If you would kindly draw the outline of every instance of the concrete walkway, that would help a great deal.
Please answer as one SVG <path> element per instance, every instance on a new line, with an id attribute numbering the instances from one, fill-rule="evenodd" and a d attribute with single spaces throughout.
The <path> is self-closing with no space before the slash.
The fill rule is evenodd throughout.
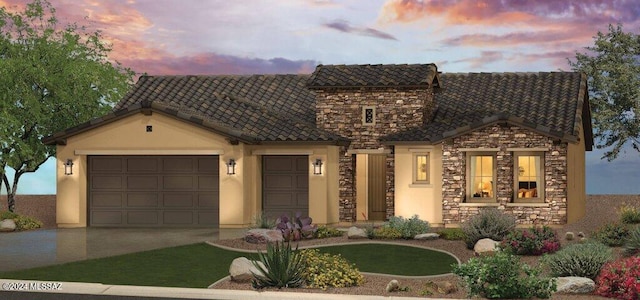
<path id="1" fill-rule="evenodd" d="M 222 239 L 239 237 L 245 231 L 240 229 L 172 228 L 71 228 L 69 229 L 52 229 L 5 233 L 0 233 L 0 272 L 11 271 L 83 260 L 124 254 Z"/>

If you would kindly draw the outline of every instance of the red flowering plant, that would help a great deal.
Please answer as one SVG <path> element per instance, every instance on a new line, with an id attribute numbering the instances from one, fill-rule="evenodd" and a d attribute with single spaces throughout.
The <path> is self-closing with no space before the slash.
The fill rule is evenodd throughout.
<path id="1" fill-rule="evenodd" d="M 622 258 L 604 265 L 596 280 L 596 294 L 605 297 L 621 299 L 630 299 L 637 300 L 640 296 L 640 257 L 634 256 L 635 257 Z"/>
<path id="2" fill-rule="evenodd" d="M 522 230 L 515 230 L 508 234 L 505 239 L 501 242 L 500 247 L 504 250 L 520 255 L 541 255 L 547 253 L 552 253 L 558 251 L 561 247 L 559 239 L 555 230 L 547 226 L 535 227 Z"/>

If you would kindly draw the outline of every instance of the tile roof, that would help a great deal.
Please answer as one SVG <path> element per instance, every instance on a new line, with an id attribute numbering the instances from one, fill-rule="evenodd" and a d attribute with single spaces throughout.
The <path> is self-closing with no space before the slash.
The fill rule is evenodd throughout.
<path id="1" fill-rule="evenodd" d="M 349 140 L 338 135 L 319 129 L 315 125 L 315 95 L 305 87 L 309 75 L 252 75 L 248 76 L 145 76 L 141 78 L 131 92 L 118 103 L 112 113 L 68 129 L 45 139 L 45 143 L 54 143 L 67 137 L 141 110 L 148 109 L 170 115 L 215 131 L 234 140 L 238 140 L 248 143 L 299 141 L 338 144 L 348 144 Z"/>
<path id="2" fill-rule="evenodd" d="M 439 84 L 437 68 L 435 64 L 400 64 L 396 65 L 318 65 L 308 82 L 308 86 L 313 89 L 328 88 L 346 88 L 369 87 L 413 87 L 422 86 L 426 87 L 435 86 Z"/>
<path id="3" fill-rule="evenodd" d="M 583 125 L 589 141 L 591 134 L 590 120 L 583 120 L 588 110 L 586 79 L 583 74 L 571 72 L 540 72 L 540 73 L 445 73 L 439 75 L 444 85 L 435 95 L 437 110 L 432 120 L 423 126 L 383 137 L 382 140 L 387 143 L 400 142 L 426 142 L 435 143 L 499 121 L 503 121 L 522 126 L 546 135 L 570 141 L 576 141 L 579 137 L 578 129 Z M 587 142 L 588 149 L 592 144 L 592 140 Z"/>

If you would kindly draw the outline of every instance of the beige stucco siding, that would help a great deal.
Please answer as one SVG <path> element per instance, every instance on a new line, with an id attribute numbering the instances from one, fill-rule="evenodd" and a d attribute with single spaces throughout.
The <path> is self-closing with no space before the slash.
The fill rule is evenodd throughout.
<path id="1" fill-rule="evenodd" d="M 580 220 L 586 214 L 586 181 L 585 176 L 586 172 L 585 163 L 585 142 L 583 138 L 577 143 L 568 143 L 567 160 L 567 223 L 570 224 Z M 581 129 L 579 136 L 583 136 Z"/>
<path id="2" fill-rule="evenodd" d="M 220 228 L 247 227 L 255 215 L 261 211 L 261 155 L 283 153 L 293 146 L 251 146 L 240 143 L 236 145 L 230 144 L 225 137 L 214 132 L 154 111 L 153 115 L 135 114 L 68 138 L 66 145 L 57 145 L 57 222 L 59 227 L 87 227 L 87 155 L 219 155 L 220 201 Z M 338 188 L 337 184 L 338 172 L 337 167 L 338 147 L 334 146 L 319 145 L 295 147 L 309 155 L 309 164 L 318 157 L 324 161 L 323 175 L 313 175 L 311 168 L 309 178 L 309 190 L 310 216 L 314 218 L 315 223 L 322 224 L 338 222 Z M 68 159 L 74 160 L 73 175 L 65 176 L 63 163 Z M 236 159 L 236 175 L 226 175 L 226 164 L 231 159 Z M 146 132 L 146 126 L 153 126 L 152 132 Z M 327 159 L 336 160 L 332 162 Z"/>
<path id="3" fill-rule="evenodd" d="M 410 217 L 416 214 L 422 219 L 427 221 L 433 225 L 439 225 L 443 223 L 442 218 L 442 147 L 439 145 L 431 147 L 405 146 L 395 146 L 395 209 L 394 214 L 397 216 Z M 416 184 L 413 182 L 414 160 L 414 154 L 429 153 L 429 184 Z"/>

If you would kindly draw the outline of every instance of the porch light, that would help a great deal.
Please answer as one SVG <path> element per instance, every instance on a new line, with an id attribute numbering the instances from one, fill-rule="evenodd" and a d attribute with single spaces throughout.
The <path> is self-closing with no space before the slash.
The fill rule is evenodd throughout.
<path id="1" fill-rule="evenodd" d="M 74 165 L 71 159 L 67 159 L 67 161 L 63 164 L 64 166 L 64 174 L 66 175 L 70 175 L 74 174 L 72 172 L 73 165 Z"/>
<path id="2" fill-rule="evenodd" d="M 227 174 L 230 175 L 235 175 L 235 169 L 236 163 L 234 159 L 229 159 L 228 163 L 227 164 Z"/>
<path id="3" fill-rule="evenodd" d="M 312 163 L 313 167 L 313 174 L 316 175 L 321 175 L 322 173 L 322 166 L 323 164 L 321 159 L 316 159 L 314 163 Z"/>

